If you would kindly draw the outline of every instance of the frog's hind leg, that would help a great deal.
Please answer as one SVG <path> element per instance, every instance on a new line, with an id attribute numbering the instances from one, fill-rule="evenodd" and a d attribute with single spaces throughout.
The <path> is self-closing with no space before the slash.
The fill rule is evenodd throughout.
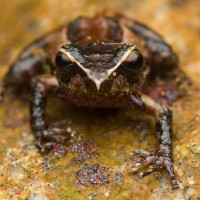
<path id="1" fill-rule="evenodd" d="M 130 20 L 127 20 L 126 25 L 127 28 L 137 37 L 142 41 L 142 46 L 139 46 L 140 49 L 145 59 L 146 64 L 150 67 L 150 75 L 153 76 L 164 75 L 170 71 L 173 71 L 173 69 L 178 67 L 179 63 L 178 58 L 176 54 L 173 50 L 170 45 L 166 43 L 162 37 L 154 31 L 150 29 L 146 26 L 138 22 Z"/>
<path id="2" fill-rule="evenodd" d="M 162 37 L 144 25 L 138 22 L 129 20 L 126 23 L 126 27 L 141 40 L 143 45 L 140 47 L 143 55 L 145 59 L 146 64 L 149 68 L 149 74 L 147 78 L 147 82 L 144 86 L 144 92 L 156 99 L 156 95 L 158 98 L 163 95 L 164 99 L 166 99 L 169 104 L 173 103 L 177 97 L 182 95 L 184 88 L 191 84 L 191 81 L 185 73 L 181 69 L 179 65 L 179 61 L 177 56 L 170 45 L 166 43 Z M 159 86 L 158 91 L 156 91 L 156 86 Z M 169 94 L 169 98 L 165 95 Z M 145 91 L 149 89 L 149 91 Z"/>
<path id="3" fill-rule="evenodd" d="M 4 91 L 9 87 L 11 87 L 17 90 L 19 89 L 20 91 L 26 88 L 30 88 L 31 79 L 39 74 L 41 74 L 45 73 L 45 68 L 48 64 L 47 54 L 45 50 L 48 46 L 49 43 L 48 38 L 42 38 L 32 43 L 28 46 L 21 52 L 16 60 L 11 66 L 9 70 L 5 76 L 2 82 L 1 96 L 3 96 Z"/>

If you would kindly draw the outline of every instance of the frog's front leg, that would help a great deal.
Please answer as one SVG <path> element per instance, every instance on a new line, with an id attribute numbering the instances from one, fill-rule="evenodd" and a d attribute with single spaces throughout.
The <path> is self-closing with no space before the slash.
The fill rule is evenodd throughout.
<path id="1" fill-rule="evenodd" d="M 31 85 L 33 92 L 33 94 L 30 107 L 31 128 L 35 135 L 36 141 L 35 146 L 42 152 L 47 152 L 53 148 L 56 144 L 65 144 L 66 142 L 70 137 L 68 133 L 65 129 L 61 129 L 55 128 L 49 129 L 46 122 L 45 118 L 45 114 L 47 97 L 48 96 L 54 93 L 58 88 L 58 84 L 57 80 L 54 76 L 48 75 L 41 75 L 34 79 L 32 85 Z M 64 134 L 67 133 L 67 137 L 63 138 L 58 135 L 59 134 Z"/>
<path id="2" fill-rule="evenodd" d="M 158 150 L 157 150 L 153 152 L 139 151 L 135 151 L 133 156 L 135 163 L 136 161 L 136 166 L 132 169 L 135 171 L 144 166 L 147 166 L 152 165 L 151 169 L 143 173 L 140 175 L 145 176 L 153 172 L 162 168 L 165 168 L 168 172 L 172 181 L 173 188 L 177 188 L 179 186 L 178 185 L 175 178 L 174 169 L 172 158 L 172 131 L 173 133 L 172 126 L 172 114 L 170 110 L 164 107 L 157 103 L 149 97 L 145 95 L 139 94 L 129 95 L 129 104 L 131 107 L 135 107 L 135 106 L 141 110 L 155 117 L 156 121 L 156 131 L 159 144 Z"/>

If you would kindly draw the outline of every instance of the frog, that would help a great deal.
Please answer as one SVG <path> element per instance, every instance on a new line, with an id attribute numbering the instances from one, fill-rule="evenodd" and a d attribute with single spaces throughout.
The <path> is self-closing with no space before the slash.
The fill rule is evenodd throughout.
<path id="1" fill-rule="evenodd" d="M 31 91 L 30 110 L 30 123 L 31 129 L 35 137 L 35 145 L 41 153 L 47 153 L 53 149 L 55 145 L 66 145 L 66 143 L 71 137 L 67 130 L 59 127 L 51 128 L 46 120 L 46 106 L 48 98 L 52 96 L 62 99 L 77 106 L 93 108 L 122 108 L 134 110 L 138 110 L 141 115 L 146 114 L 155 118 L 155 126 L 158 143 L 158 148 L 154 151 L 150 152 L 142 150 L 138 150 L 134 151 L 132 156 L 136 163 L 131 169 L 136 172 L 147 166 L 152 166 L 139 174 L 143 177 L 157 171 L 162 169 L 167 171 L 171 180 L 172 188 L 178 188 L 179 186 L 175 176 L 173 160 L 172 140 L 173 130 L 172 111 L 165 105 L 163 105 L 150 97 L 141 90 L 147 77 L 153 81 L 158 77 L 170 77 L 178 72 L 184 74 L 179 65 L 179 60 L 177 55 L 169 44 L 160 35 L 150 28 L 142 23 L 119 14 L 113 15 L 98 15 L 91 17 L 81 16 L 53 31 L 42 36 L 28 45 L 24 48 L 10 67 L 3 79 L 2 94 L 10 87 L 19 90 L 26 88 Z M 180 83 L 181 78 L 176 78 Z M 50 70 L 46 70 L 47 64 Z M 65 137 L 60 137 L 63 133 Z"/>

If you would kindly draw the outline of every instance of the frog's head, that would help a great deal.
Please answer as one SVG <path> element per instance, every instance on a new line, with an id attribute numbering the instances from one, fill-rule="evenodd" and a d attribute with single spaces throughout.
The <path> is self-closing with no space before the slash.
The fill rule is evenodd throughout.
<path id="1" fill-rule="evenodd" d="M 60 48 L 58 53 L 56 57 L 57 72 L 57 76 L 60 86 L 69 92 L 82 94 L 93 95 L 98 94 L 102 95 L 115 94 L 124 94 L 136 91 L 142 85 L 144 77 L 144 62 L 143 57 L 138 49 L 133 45 L 128 45 L 120 43 L 116 44 L 109 43 L 95 44 L 97 43 L 89 45 L 77 45 L 71 44 L 65 45 Z"/>

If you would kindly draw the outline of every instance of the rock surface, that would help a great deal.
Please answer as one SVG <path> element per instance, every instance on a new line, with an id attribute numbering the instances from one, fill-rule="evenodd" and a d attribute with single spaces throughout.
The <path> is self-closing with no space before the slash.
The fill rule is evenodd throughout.
<path id="1" fill-rule="evenodd" d="M 29 127 L 28 101 L 14 96 L 10 93 L 6 96 L 4 104 L 0 106 L 0 199 L 47 199 L 51 200 L 66 199 L 78 200 L 83 199 L 108 199 L 117 200 L 140 199 L 200 199 L 200 64 L 199 48 L 200 44 L 200 0 L 165 0 L 161 1 L 153 0 L 122 0 L 114 0 L 110 1 L 100 0 L 95 1 L 89 0 L 79 0 L 67 1 L 57 0 L 29 1 L 23 0 L 19 1 L 13 0 L 6 1 L 0 0 L 0 11 L 1 15 L 0 22 L 0 77 L 3 77 L 8 67 L 25 45 L 43 34 L 80 15 L 92 16 L 105 7 L 147 24 L 162 35 L 173 47 L 179 56 L 182 69 L 193 79 L 193 84 L 188 90 L 188 95 L 178 100 L 171 107 L 174 114 L 174 163 L 178 181 L 181 189 L 172 190 L 166 172 L 157 172 L 142 179 L 131 173 L 132 162 L 130 152 L 136 149 L 152 150 L 156 148 L 156 141 L 152 119 L 126 110 L 121 110 L 117 112 L 104 114 L 89 110 L 76 108 L 52 98 L 49 103 L 48 118 L 49 123 L 59 122 L 66 119 L 65 127 L 73 131 L 78 135 L 82 134 L 82 138 L 75 145 L 74 140 L 67 148 L 66 155 L 58 152 L 45 155 L 40 155 L 34 145 L 34 140 Z M 101 184 L 98 178 L 94 184 L 81 185 L 77 179 L 77 172 L 82 169 L 86 170 L 85 166 L 94 166 L 94 165 L 107 170 L 106 180 L 110 179 L 105 184 Z M 74 162 L 77 158 L 79 162 Z"/>

